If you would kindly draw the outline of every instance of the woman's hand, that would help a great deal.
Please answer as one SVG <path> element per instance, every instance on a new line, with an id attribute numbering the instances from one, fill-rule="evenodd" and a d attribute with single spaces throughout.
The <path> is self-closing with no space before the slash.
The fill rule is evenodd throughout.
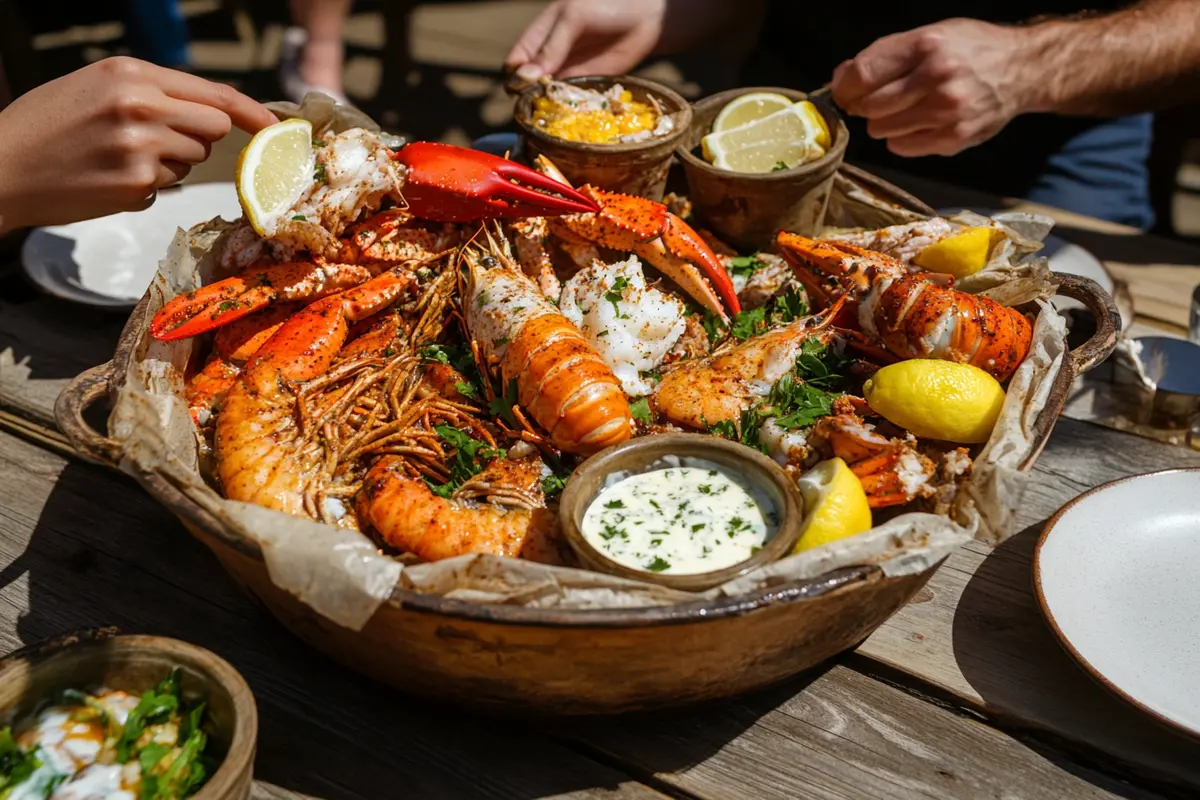
<path id="1" fill-rule="evenodd" d="M 102 60 L 30 91 L 0 112 L 0 233 L 20 227 L 61 224 L 150 206 L 159 188 L 178 182 L 209 155 L 211 144 L 228 134 L 234 125 L 252 134 L 278 120 L 263 105 L 225 85 L 130 58 L 118 57 Z"/>
<path id="2" fill-rule="evenodd" d="M 668 5 L 666 0 L 555 0 L 525 30 L 506 59 L 506 68 L 524 80 L 535 81 L 546 74 L 564 78 L 581 75 L 617 75 L 627 73 L 653 52 L 663 34 Z"/>

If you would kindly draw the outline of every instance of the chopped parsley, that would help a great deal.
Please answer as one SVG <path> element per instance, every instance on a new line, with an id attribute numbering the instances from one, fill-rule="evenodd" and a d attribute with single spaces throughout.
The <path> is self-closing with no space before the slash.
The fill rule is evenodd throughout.
<path id="1" fill-rule="evenodd" d="M 478 390 L 473 383 L 462 381 L 455 382 L 455 388 L 458 393 L 464 397 L 475 400 L 479 399 L 479 395 Z"/>
<path id="2" fill-rule="evenodd" d="M 483 470 L 483 466 L 479 461 L 506 457 L 506 451 L 491 447 L 485 442 L 475 439 L 465 432 L 448 425 L 439 425 L 434 428 L 441 439 L 456 450 L 449 464 L 450 470 L 450 480 L 440 485 L 425 479 L 431 490 L 436 494 L 443 497 L 449 497 L 469 479 Z"/>
<path id="3" fill-rule="evenodd" d="M 785 162 L 779 160 L 773 167 L 771 171 L 773 172 L 777 171 L 781 171 L 785 170 L 790 169 L 789 165 Z"/>
<path id="4" fill-rule="evenodd" d="M 303 214 L 296 214 L 291 217 L 291 220 L 296 221 L 306 221 L 306 216 Z"/>
<path id="5" fill-rule="evenodd" d="M 542 478 L 541 485 L 543 493 L 547 498 L 561 493 L 565 487 L 567 480 L 555 474 L 551 474 Z"/>
<path id="6" fill-rule="evenodd" d="M 653 572 L 661 572 L 670 568 L 670 562 L 664 559 L 660 556 L 656 556 L 646 565 L 646 569 Z"/>
<path id="7" fill-rule="evenodd" d="M 515 428 L 519 426 L 512 409 L 518 404 L 518 390 L 517 381 L 514 377 L 509 383 L 503 395 L 496 397 L 488 403 L 488 411 L 494 416 L 501 416 L 509 426 Z"/>
<path id="8" fill-rule="evenodd" d="M 618 499 L 605 503 L 604 507 L 608 509 L 622 509 L 626 507 L 623 501 Z"/>
<path id="9" fill-rule="evenodd" d="M 632 417 L 636 420 L 645 424 L 651 424 L 653 421 L 653 416 L 650 409 L 648 399 L 643 397 L 630 404 L 630 410 Z"/>
<path id="10" fill-rule="evenodd" d="M 753 255 L 732 257 L 728 261 L 728 271 L 733 275 L 740 275 L 748 278 L 768 265 L 759 259 L 757 253 Z"/>
<path id="11" fill-rule="evenodd" d="M 624 290 L 628 287 L 629 283 L 628 279 L 623 276 L 618 276 L 614 281 L 611 289 L 605 293 L 605 299 L 613 305 L 615 315 L 619 319 L 628 319 L 629 315 L 621 313 L 619 304 L 623 299 Z"/>

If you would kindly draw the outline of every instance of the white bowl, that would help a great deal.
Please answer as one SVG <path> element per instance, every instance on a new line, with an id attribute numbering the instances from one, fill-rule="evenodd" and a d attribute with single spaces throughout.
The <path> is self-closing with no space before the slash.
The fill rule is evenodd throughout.
<path id="1" fill-rule="evenodd" d="M 41 228 L 32 231 L 23 245 L 22 262 L 27 275 L 45 292 L 66 300 L 107 309 L 131 309 L 146 291 L 176 231 L 219 216 L 231 221 L 241 217 L 241 210 L 233 182 L 186 185 L 162 191 L 152 206 L 142 211 L 121 213 L 67 225 Z"/>

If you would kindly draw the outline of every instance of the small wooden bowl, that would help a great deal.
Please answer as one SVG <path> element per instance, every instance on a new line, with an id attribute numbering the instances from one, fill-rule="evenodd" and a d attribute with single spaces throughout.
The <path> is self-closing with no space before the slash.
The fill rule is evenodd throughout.
<path id="1" fill-rule="evenodd" d="M 533 85 L 520 94 L 514 110 L 514 119 L 523 133 L 530 159 L 543 154 L 553 162 L 574 186 L 588 184 L 603 190 L 641 196 L 657 201 L 662 201 L 673 152 L 692 124 L 692 107 L 681 95 L 660 83 L 631 76 L 586 76 L 566 79 L 565 83 L 603 91 L 618 83 L 630 91 L 636 100 L 645 102 L 653 95 L 665 112 L 675 116 L 676 128 L 669 134 L 640 142 L 612 144 L 599 144 L 575 142 L 551 136 L 532 122 L 534 100 L 543 92 L 541 85 Z"/>
<path id="2" fill-rule="evenodd" d="M 694 115 L 687 135 L 681 138 L 676 154 L 685 169 L 694 214 L 720 238 L 738 249 L 769 249 L 778 230 L 786 230 L 808 236 L 814 236 L 822 226 L 835 175 L 842 163 L 850 133 L 839 115 L 825 102 L 814 103 L 830 129 L 832 139 L 830 147 L 822 158 L 795 168 L 771 173 L 747 174 L 716 168 L 694 152 L 722 109 L 738 96 L 753 92 L 771 92 L 784 95 L 795 101 L 806 99 L 806 93 L 778 87 L 746 87 L 722 92 L 703 99 L 693 105 Z"/>
<path id="3" fill-rule="evenodd" d="M 12 725 L 37 711 L 41 703 L 68 688 L 86 690 L 99 687 L 139 694 L 157 685 L 176 665 L 182 669 L 182 690 L 185 697 L 202 699 L 207 703 L 205 731 L 209 734 L 211 752 L 222 754 L 221 764 L 196 795 L 193 800 L 244 800 L 250 796 L 257 734 L 257 712 L 252 693 L 242 677 L 230 664 L 209 651 L 178 640 L 154 636 L 118 635 L 110 628 L 71 634 L 18 650 L 0 661 L 0 725 Z"/>
<path id="4" fill-rule="evenodd" d="M 570 477 L 560 500 L 560 523 L 570 545 L 586 567 L 615 576 L 650 582 L 685 591 L 701 591 L 717 586 L 753 569 L 770 563 L 790 554 L 800 535 L 803 516 L 803 500 L 793 480 L 771 459 L 744 445 L 709 435 L 679 433 L 640 437 L 610 447 L 585 460 Z M 617 472 L 639 473 L 665 467 L 666 456 L 683 460 L 700 459 L 724 466 L 761 488 L 779 512 L 779 523 L 774 536 L 756 553 L 744 561 L 713 571 L 689 574 L 655 573 L 622 565 L 591 545 L 581 532 L 581 525 L 588 507 L 605 486 L 606 478 Z"/>

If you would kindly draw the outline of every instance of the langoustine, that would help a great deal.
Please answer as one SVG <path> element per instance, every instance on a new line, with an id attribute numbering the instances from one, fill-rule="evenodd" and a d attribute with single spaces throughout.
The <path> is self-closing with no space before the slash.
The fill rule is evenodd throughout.
<path id="1" fill-rule="evenodd" d="M 546 431 L 554 445 L 565 451 L 586 455 L 628 439 L 633 431 L 630 408 L 618 378 L 581 333 L 516 266 L 498 231 L 486 250 L 473 246 L 464 250 L 465 284 L 462 295 L 468 329 L 481 350 L 483 363 L 497 365 L 504 390 L 515 385 L 517 403 Z"/>
<path id="2" fill-rule="evenodd" d="M 778 248 L 791 265 L 812 299 L 844 294 L 849 297 L 862 332 L 892 355 L 901 358 L 931 358 L 971 364 L 983 369 L 1001 381 L 1008 379 L 1027 355 L 1032 339 L 1032 326 L 1024 314 L 985 297 L 954 290 L 949 277 L 910 272 L 904 264 L 883 254 L 840 242 L 815 240 L 782 231 L 777 238 Z"/>

